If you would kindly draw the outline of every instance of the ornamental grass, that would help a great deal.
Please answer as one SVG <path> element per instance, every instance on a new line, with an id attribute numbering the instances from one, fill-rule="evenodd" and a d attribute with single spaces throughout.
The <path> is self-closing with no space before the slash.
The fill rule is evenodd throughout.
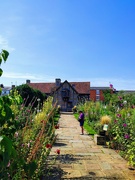
<path id="1" fill-rule="evenodd" d="M 105 115 L 100 118 L 100 122 L 102 125 L 106 124 L 110 124 L 111 122 L 111 117 L 107 115 Z"/>

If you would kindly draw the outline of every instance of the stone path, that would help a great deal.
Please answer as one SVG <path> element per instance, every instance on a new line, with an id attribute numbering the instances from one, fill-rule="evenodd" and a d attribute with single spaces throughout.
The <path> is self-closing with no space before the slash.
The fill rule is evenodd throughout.
<path id="1" fill-rule="evenodd" d="M 60 121 L 59 119 L 60 128 L 55 131 L 58 136 L 56 142 L 52 148 L 49 158 L 53 160 L 56 156 L 56 162 L 50 171 L 51 171 L 48 180 L 72 179 L 83 180 L 111 180 L 135 180 L 135 170 L 129 170 L 126 161 L 112 149 L 107 148 L 95 144 L 92 137 L 85 132 L 84 135 L 80 135 L 81 130 L 78 122 L 72 114 L 61 114 Z M 60 148 L 60 153 L 57 158 L 55 151 Z"/>

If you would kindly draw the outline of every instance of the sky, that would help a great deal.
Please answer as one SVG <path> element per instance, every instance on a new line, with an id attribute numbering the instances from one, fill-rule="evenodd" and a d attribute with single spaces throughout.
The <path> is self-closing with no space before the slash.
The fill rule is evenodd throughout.
<path id="1" fill-rule="evenodd" d="M 63 83 L 66 80 L 70 82 L 90 82 L 90 87 L 109 87 L 110 82 L 116 90 L 135 90 L 135 9 L 135 0 L 40 0 L 36 1 L 32 0 L 5 0 L 0 2 L 0 50 L 5 49 L 10 53 L 7 61 L 2 63 L 0 68 L 3 68 L 3 74 L 0 78 L 0 84 L 4 84 L 4 86 L 19 85 L 26 83 L 27 78 L 32 82 L 55 82 L 55 78 L 60 78 Z"/>

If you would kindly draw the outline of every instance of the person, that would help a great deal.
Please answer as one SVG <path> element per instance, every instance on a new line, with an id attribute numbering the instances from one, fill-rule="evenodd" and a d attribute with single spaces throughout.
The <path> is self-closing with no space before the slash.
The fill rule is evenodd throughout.
<path id="1" fill-rule="evenodd" d="M 80 110 L 79 113 L 79 119 L 81 130 L 81 135 L 84 135 L 84 127 L 83 129 L 84 121 L 84 115 L 83 111 Z"/>

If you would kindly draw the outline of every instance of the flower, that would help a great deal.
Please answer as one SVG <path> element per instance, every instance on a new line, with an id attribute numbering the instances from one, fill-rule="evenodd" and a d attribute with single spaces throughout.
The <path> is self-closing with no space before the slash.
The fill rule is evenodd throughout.
<path id="1" fill-rule="evenodd" d="M 121 96 L 117 97 L 120 99 L 118 100 L 122 100 L 122 97 Z"/>
<path id="2" fill-rule="evenodd" d="M 57 149 L 55 152 L 58 154 L 60 154 L 60 149 Z"/>
<path id="3" fill-rule="evenodd" d="M 54 126 L 56 128 L 54 129 L 59 129 L 59 124 L 58 124 Z"/>
<path id="4" fill-rule="evenodd" d="M 114 123 L 117 123 L 117 120 L 114 120 Z"/>
<path id="5" fill-rule="evenodd" d="M 117 117 L 121 117 L 121 114 L 117 114 Z"/>
<path id="6" fill-rule="evenodd" d="M 111 83 L 110 86 L 111 90 L 113 87 L 113 85 Z"/>
<path id="7" fill-rule="evenodd" d="M 126 99 L 123 103 L 123 104 L 127 104 L 127 103 Z"/>
<path id="8" fill-rule="evenodd" d="M 124 137 L 125 139 L 129 139 L 130 137 L 130 135 L 129 134 L 125 134 Z"/>
<path id="9" fill-rule="evenodd" d="M 14 137 L 17 138 L 19 134 L 18 132 L 15 132 Z"/>
<path id="10" fill-rule="evenodd" d="M 28 148 L 30 147 L 30 143 L 27 144 Z"/>
<path id="11" fill-rule="evenodd" d="M 46 144 L 46 148 L 52 148 L 52 145 L 50 144 Z"/>
<path id="12" fill-rule="evenodd" d="M 10 167 L 10 160 L 7 165 L 7 167 Z"/>
<path id="13" fill-rule="evenodd" d="M 124 122 L 123 127 L 127 127 L 127 124 L 125 123 Z"/>

